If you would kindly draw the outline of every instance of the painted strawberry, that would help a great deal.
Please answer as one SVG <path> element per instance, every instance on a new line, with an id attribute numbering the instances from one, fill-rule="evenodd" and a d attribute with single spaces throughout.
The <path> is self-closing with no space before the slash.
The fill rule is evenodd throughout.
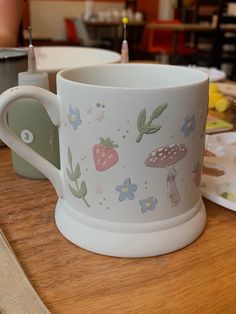
<path id="1" fill-rule="evenodd" d="M 95 164 L 96 170 L 100 171 L 104 171 L 110 168 L 115 165 L 118 161 L 119 160 L 119 156 L 117 152 L 114 148 L 119 146 L 113 142 L 108 136 L 106 139 L 102 138 L 100 138 L 100 143 L 93 146 L 93 156 Z"/>

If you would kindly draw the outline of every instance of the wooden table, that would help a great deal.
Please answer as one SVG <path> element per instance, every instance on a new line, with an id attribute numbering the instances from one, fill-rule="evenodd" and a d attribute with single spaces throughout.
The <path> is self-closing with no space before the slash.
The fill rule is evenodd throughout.
<path id="1" fill-rule="evenodd" d="M 11 165 L 10 150 L 6 147 L 0 149 L 0 225 L 31 282 L 51 312 L 69 314 L 77 313 L 114 314 L 132 313 L 137 314 L 165 313 L 190 314 L 194 313 L 209 314 L 236 314 L 236 213 L 208 201 L 204 200 L 207 210 L 207 223 L 206 228 L 201 237 L 189 246 L 176 252 L 158 257 L 135 259 L 112 258 L 91 253 L 76 246 L 69 242 L 60 234 L 55 225 L 54 218 L 54 210 L 57 198 L 51 183 L 46 180 L 36 181 L 25 179 L 17 176 L 14 172 Z M 230 122 L 235 121 L 235 116 L 232 112 L 228 117 Z M 224 119 L 224 114 L 219 115 Z"/>
<path id="2" fill-rule="evenodd" d="M 200 34 L 200 33 L 204 34 L 211 33 L 213 34 L 215 32 L 216 28 L 214 25 L 205 23 L 200 24 L 194 23 L 181 23 L 177 24 L 173 23 L 150 23 L 146 24 L 147 29 L 167 30 L 172 31 L 173 31 L 173 55 L 175 55 L 177 50 L 177 37 L 178 33 L 182 32 L 187 33 L 192 33 L 196 34 L 196 33 Z M 224 24 L 226 25 L 222 25 L 221 30 L 225 32 L 231 32 L 235 33 L 236 31 L 236 25 L 234 24 Z"/>
<path id="3" fill-rule="evenodd" d="M 150 23 L 146 24 L 146 27 L 151 29 L 166 30 L 170 30 L 176 32 L 193 32 L 197 33 L 206 32 L 214 32 L 215 30 L 215 26 L 211 24 L 203 23 L 202 24 L 196 23 L 181 23 L 177 24 L 171 23 L 160 24 L 156 23 Z M 222 31 L 229 32 L 236 32 L 236 25 L 234 24 L 226 24 L 221 27 Z"/>

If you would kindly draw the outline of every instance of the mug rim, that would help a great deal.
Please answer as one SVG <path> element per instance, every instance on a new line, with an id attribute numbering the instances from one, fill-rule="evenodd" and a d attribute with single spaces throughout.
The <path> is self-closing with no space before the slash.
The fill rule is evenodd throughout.
<path id="1" fill-rule="evenodd" d="M 69 83 L 73 85 L 78 85 L 86 87 L 90 87 L 102 89 L 106 89 L 113 90 L 111 89 L 128 90 L 137 90 L 144 91 L 150 90 L 154 91 L 154 90 L 177 89 L 196 86 L 209 82 L 209 78 L 208 74 L 198 69 L 185 66 L 161 64 L 145 63 L 119 63 L 117 64 L 104 64 L 90 65 L 67 68 L 62 70 L 57 73 L 57 80 L 59 79 L 63 82 Z M 117 67 L 139 67 L 137 68 L 146 67 L 144 68 L 150 67 L 167 68 L 171 69 L 175 68 L 179 70 L 177 71 L 183 70 L 188 72 L 197 73 L 201 78 L 194 82 L 189 82 L 183 83 L 179 85 L 177 83 L 168 86 L 142 87 L 116 86 L 88 83 L 81 82 L 70 79 L 65 77 L 64 75 L 71 72 L 78 71 L 82 69 L 92 68 L 96 69 L 101 68 L 108 68 L 108 67 L 112 68 Z"/>

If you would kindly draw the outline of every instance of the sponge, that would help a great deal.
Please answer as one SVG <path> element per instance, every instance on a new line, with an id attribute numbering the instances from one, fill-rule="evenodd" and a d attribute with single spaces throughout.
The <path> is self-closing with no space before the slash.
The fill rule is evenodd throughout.
<path id="1" fill-rule="evenodd" d="M 229 108 L 230 104 L 229 100 L 225 98 L 220 98 L 222 99 L 217 100 L 215 104 L 215 107 L 218 112 L 223 112 L 225 111 Z"/>
<path id="2" fill-rule="evenodd" d="M 215 109 L 220 112 L 224 112 L 225 111 L 229 108 L 230 104 L 230 101 L 220 92 L 218 87 L 216 83 L 210 83 L 209 86 L 209 103 L 208 105 L 209 109 Z"/>

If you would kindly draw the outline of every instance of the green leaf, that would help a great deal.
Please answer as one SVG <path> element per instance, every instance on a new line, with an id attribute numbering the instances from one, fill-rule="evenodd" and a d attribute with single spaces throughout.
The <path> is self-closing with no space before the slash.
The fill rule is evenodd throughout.
<path id="1" fill-rule="evenodd" d="M 113 141 L 108 137 L 105 139 L 101 137 L 100 138 L 100 144 L 108 148 L 113 148 L 118 147 L 118 144 L 115 144 L 114 141 Z"/>
<path id="2" fill-rule="evenodd" d="M 83 199 L 86 195 L 87 193 L 87 187 L 85 181 L 82 181 L 81 184 L 80 188 L 80 192 L 82 196 Z"/>
<path id="3" fill-rule="evenodd" d="M 69 188 L 74 197 L 78 198 L 82 198 L 83 197 L 80 192 L 80 191 L 75 190 L 74 188 L 69 185 Z"/>
<path id="4" fill-rule="evenodd" d="M 69 145 L 68 147 L 68 161 L 72 169 L 72 155 Z"/>
<path id="5" fill-rule="evenodd" d="M 105 139 L 104 146 L 106 146 L 108 148 L 113 148 L 113 146 L 114 142 L 108 137 Z"/>
<path id="6" fill-rule="evenodd" d="M 139 132 L 143 132 L 145 126 L 146 118 L 146 109 L 143 109 L 139 114 L 137 120 L 137 127 L 139 131 Z"/>
<path id="7" fill-rule="evenodd" d="M 72 174 L 71 172 L 67 167 L 66 169 L 67 175 L 71 181 L 76 181 L 76 177 L 75 179 L 73 172 Z"/>
<path id="8" fill-rule="evenodd" d="M 161 129 L 161 126 L 155 125 L 150 125 L 147 131 L 144 132 L 147 134 L 151 134 L 155 133 Z"/>
<path id="9" fill-rule="evenodd" d="M 104 138 L 100 137 L 100 144 L 104 145 L 106 142 Z"/>
<path id="10" fill-rule="evenodd" d="M 144 133 L 142 132 L 140 133 L 139 133 L 138 137 L 136 139 L 136 143 L 139 143 L 140 142 L 142 138 Z"/>
<path id="11" fill-rule="evenodd" d="M 162 112 L 167 108 L 168 104 L 165 103 L 161 105 L 156 108 L 153 112 L 150 118 L 150 121 L 152 121 L 161 115 Z"/>
<path id="12" fill-rule="evenodd" d="M 79 178 L 81 175 L 81 173 L 79 163 L 77 163 L 76 166 L 74 173 L 74 176 L 75 180 Z"/>

